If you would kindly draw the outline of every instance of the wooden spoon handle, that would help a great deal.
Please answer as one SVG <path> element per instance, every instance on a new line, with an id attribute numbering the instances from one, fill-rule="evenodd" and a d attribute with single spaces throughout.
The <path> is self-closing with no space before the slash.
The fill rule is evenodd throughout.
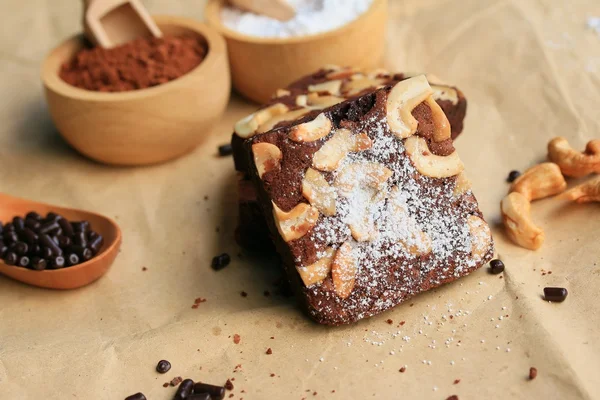
<path id="1" fill-rule="evenodd" d="M 228 0 L 236 7 L 269 17 L 283 21 L 291 20 L 296 14 L 295 9 L 285 0 Z"/>

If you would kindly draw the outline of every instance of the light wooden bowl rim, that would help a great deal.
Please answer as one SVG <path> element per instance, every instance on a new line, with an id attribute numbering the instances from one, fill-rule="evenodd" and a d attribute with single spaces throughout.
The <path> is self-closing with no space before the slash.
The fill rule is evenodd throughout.
<path id="1" fill-rule="evenodd" d="M 296 36 L 287 38 L 267 37 L 260 37 L 243 34 L 226 27 L 222 22 L 220 16 L 220 11 L 227 0 L 208 0 L 204 12 L 206 20 L 214 27 L 216 27 L 221 34 L 228 38 L 247 43 L 271 45 L 280 45 L 304 43 L 341 35 L 370 17 L 376 10 L 380 6 L 388 0 L 373 0 L 369 8 L 355 19 L 335 29 L 311 35 Z"/>
<path id="2" fill-rule="evenodd" d="M 188 29 L 200 35 L 206 40 L 208 47 L 208 52 L 204 60 L 192 70 L 178 78 L 163 84 L 148 88 L 121 92 L 102 92 L 82 89 L 71 85 L 61 79 L 58 73 L 62 64 L 67 60 L 57 61 L 58 54 L 64 47 L 75 47 L 80 45 L 83 37 L 82 33 L 74 35 L 63 42 L 48 53 L 42 65 L 41 78 L 47 88 L 66 97 L 85 101 L 114 102 L 134 100 L 161 94 L 172 89 L 176 89 L 178 85 L 192 84 L 191 80 L 200 75 L 208 76 L 220 59 L 218 55 L 226 53 L 226 45 L 221 35 L 213 28 L 204 23 L 189 18 L 159 15 L 152 17 L 158 25 L 171 25 Z"/>

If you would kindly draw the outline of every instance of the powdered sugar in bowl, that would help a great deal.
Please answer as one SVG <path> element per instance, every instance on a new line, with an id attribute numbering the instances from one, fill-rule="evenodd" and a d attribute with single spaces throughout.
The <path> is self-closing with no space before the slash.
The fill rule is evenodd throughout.
<path id="1" fill-rule="evenodd" d="M 379 66 L 383 56 L 385 41 L 385 24 L 387 16 L 387 0 L 288 0 L 297 10 L 296 16 L 291 20 L 283 22 L 229 8 L 225 0 L 209 0 L 205 10 L 206 21 L 226 37 L 233 83 L 238 92 L 255 101 L 262 103 L 266 102 L 276 90 L 309 73 L 327 64 L 348 65 L 363 68 L 373 68 Z"/>

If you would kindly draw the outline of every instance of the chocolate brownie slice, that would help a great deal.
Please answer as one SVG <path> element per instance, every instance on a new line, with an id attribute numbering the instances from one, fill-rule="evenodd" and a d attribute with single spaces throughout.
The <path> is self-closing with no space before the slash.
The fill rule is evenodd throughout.
<path id="1" fill-rule="evenodd" d="M 280 89 L 269 103 L 262 108 L 277 107 L 284 113 L 274 117 L 277 124 L 286 119 L 297 119 L 316 109 L 326 107 L 373 91 L 380 87 L 397 83 L 414 75 L 407 73 L 390 73 L 382 69 L 367 72 L 348 67 L 327 66 L 294 82 L 284 89 Z M 244 155 L 241 137 L 234 132 L 232 140 L 236 169 L 245 173 L 239 181 L 240 202 L 239 209 L 239 223 L 236 233 L 236 241 L 246 249 L 264 251 L 272 247 L 270 239 L 264 233 L 268 230 L 256 200 L 256 193 L 252 193 L 252 187 L 245 181 L 248 162 Z M 440 106 L 450 121 L 452 139 L 456 138 L 463 130 L 463 121 L 466 113 L 467 103 L 465 96 L 458 88 L 446 84 L 433 75 L 426 75 L 433 90 L 433 97 Z M 269 121 L 264 121 L 263 124 L 270 125 Z M 284 107 L 277 106 L 281 103 Z"/>
<path id="2" fill-rule="evenodd" d="M 298 120 L 285 120 L 261 131 L 255 130 L 266 116 L 255 113 L 238 125 L 239 130 L 247 134 L 241 145 L 249 162 L 248 173 L 257 192 L 259 203 L 291 284 L 309 315 L 319 323 L 334 325 L 349 323 L 381 312 L 419 293 L 466 275 L 490 260 L 494 251 L 490 228 L 484 220 L 463 171 L 464 167 L 453 146 L 448 119 L 433 97 L 433 91 L 425 76 L 417 76 L 323 109 L 312 110 Z M 275 108 L 270 108 L 268 119 L 279 111 Z"/>

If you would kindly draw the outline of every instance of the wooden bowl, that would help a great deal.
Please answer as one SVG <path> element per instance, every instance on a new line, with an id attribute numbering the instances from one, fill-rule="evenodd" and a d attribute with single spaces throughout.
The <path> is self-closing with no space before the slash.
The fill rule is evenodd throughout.
<path id="1" fill-rule="evenodd" d="M 58 74 L 62 64 L 71 59 L 83 45 L 83 35 L 73 36 L 50 52 L 43 64 L 41 75 L 51 116 L 60 133 L 70 145 L 83 154 L 102 163 L 121 165 L 144 165 L 170 160 L 190 151 L 203 142 L 224 111 L 230 97 L 230 80 L 225 41 L 215 30 L 201 23 L 185 18 L 158 16 L 155 20 L 164 34 L 178 34 L 191 33 L 204 37 L 208 46 L 208 53 L 203 62 L 190 72 L 172 81 L 155 87 L 127 92 L 108 93 L 84 90 L 70 85 L 62 80 Z"/>
<path id="2" fill-rule="evenodd" d="M 244 35 L 228 28 L 221 22 L 220 11 L 227 0 L 209 0 L 205 9 L 205 17 L 208 23 L 226 37 L 234 88 L 246 97 L 260 103 L 266 103 L 277 89 L 285 86 L 304 75 L 314 72 L 324 65 L 329 64 L 367 68 L 373 68 L 379 66 L 384 53 L 387 12 L 387 0 L 374 0 L 370 8 L 355 20 L 337 29 L 315 35 L 286 38 L 263 38 Z"/>
<path id="3" fill-rule="evenodd" d="M 92 228 L 104 237 L 104 243 L 97 255 L 88 261 L 75 266 L 54 270 L 35 271 L 27 268 L 7 265 L 0 259 L 0 273 L 25 283 L 40 287 L 56 289 L 72 289 L 84 286 L 98 279 L 106 273 L 118 254 L 122 239 L 120 227 L 111 219 L 95 213 L 51 205 L 18 198 L 0 193 L 0 221 L 9 222 L 15 216 L 19 215 L 24 217 L 30 210 L 45 216 L 48 212 L 55 212 L 72 221 L 88 220 Z"/>

